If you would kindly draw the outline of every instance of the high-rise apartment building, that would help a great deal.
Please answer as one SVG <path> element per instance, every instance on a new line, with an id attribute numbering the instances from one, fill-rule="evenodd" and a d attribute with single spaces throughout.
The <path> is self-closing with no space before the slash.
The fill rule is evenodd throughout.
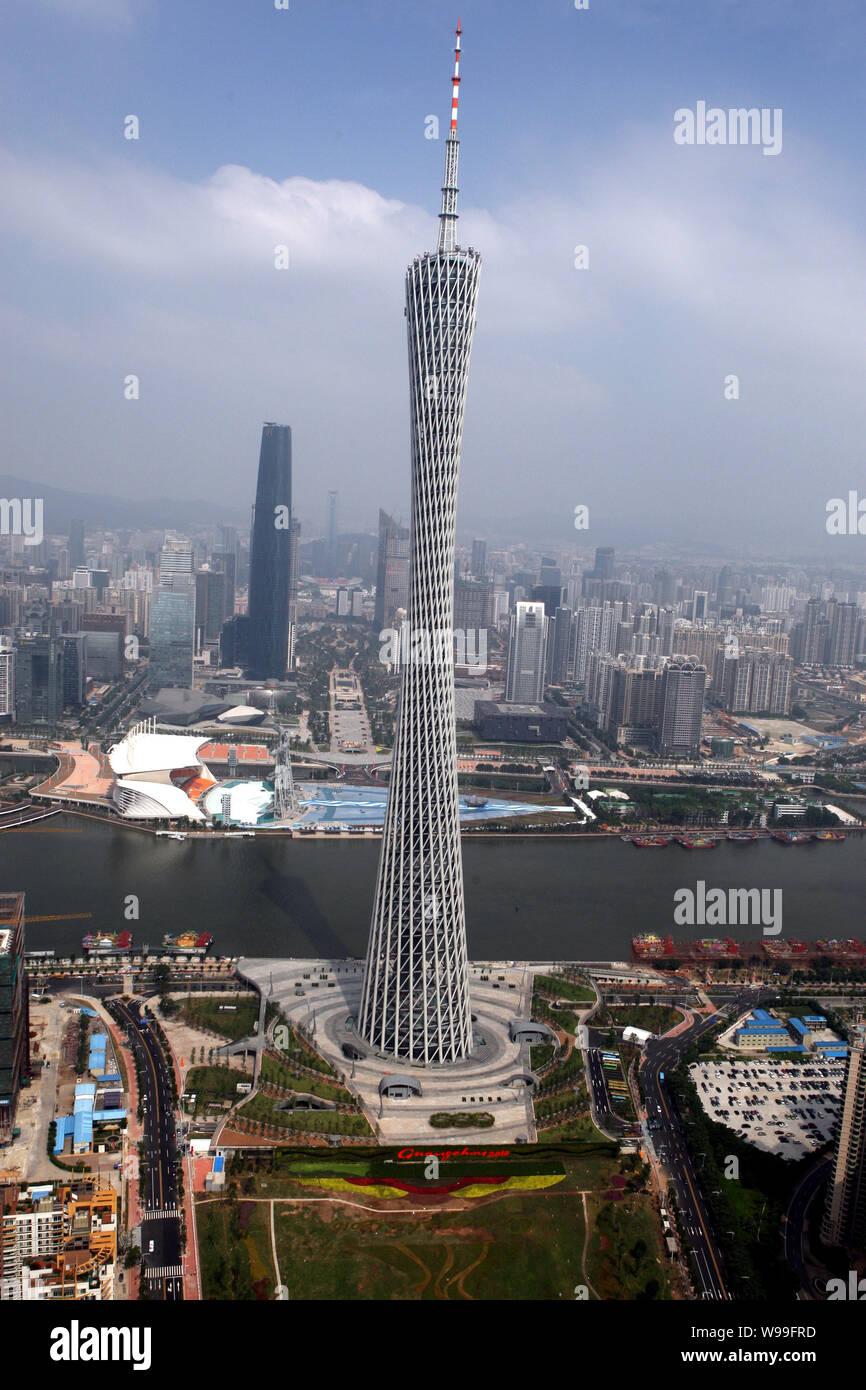
<path id="1" fill-rule="evenodd" d="M 543 603 L 529 602 L 518 602 L 511 617 L 505 681 L 504 702 L 509 703 L 538 703 L 543 699 L 546 656 L 547 622 Z"/>
<path id="2" fill-rule="evenodd" d="M 13 1128 L 18 1097 L 22 1081 L 30 1075 L 29 1026 L 29 993 L 24 960 L 24 893 L 0 893 L 0 1141 L 8 1140 Z"/>
<path id="3" fill-rule="evenodd" d="M 261 679 L 285 677 L 289 666 L 293 566 L 291 516 L 292 492 L 291 427 L 270 423 L 263 426 L 252 531 L 248 612 L 249 620 L 249 674 Z"/>
<path id="4" fill-rule="evenodd" d="M 855 1026 L 848 1053 L 840 1126 L 836 1146 L 833 1171 L 822 1228 L 822 1237 L 829 1245 L 845 1248 L 866 1249 L 866 1030 L 862 1023 Z"/>
<path id="5" fill-rule="evenodd" d="M 417 1063 L 450 1063 L 468 1056 L 472 1043 L 456 760 L 453 649 L 449 641 L 437 641 L 437 658 L 428 662 L 408 661 L 403 669 L 388 799 L 358 1026 L 360 1035 L 380 1052 Z M 451 126 L 447 140 L 438 250 L 416 257 L 406 273 L 406 313 L 409 354 L 412 457 L 412 522 L 408 616 L 412 631 L 443 635 L 452 629 L 457 491 L 470 353 L 475 324 L 480 255 L 457 244 L 457 108 L 460 26 L 458 22 Z"/>
<path id="6" fill-rule="evenodd" d="M 659 754 L 666 757 L 696 757 L 700 749 L 701 723 L 707 678 L 707 670 L 705 666 L 688 657 L 673 657 L 666 666 L 664 671 L 658 745 Z"/>
<path id="7" fill-rule="evenodd" d="M 12 641 L 8 636 L 0 635 L 0 722 L 13 722 L 15 715 L 15 653 Z"/>

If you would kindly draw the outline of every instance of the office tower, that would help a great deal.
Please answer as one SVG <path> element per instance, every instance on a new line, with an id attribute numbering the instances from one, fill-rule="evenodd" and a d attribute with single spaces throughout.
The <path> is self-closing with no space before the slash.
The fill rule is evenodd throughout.
<path id="1" fill-rule="evenodd" d="M 150 650 L 147 680 L 148 691 L 168 687 L 192 687 L 195 622 L 195 584 L 193 574 L 167 575 L 165 581 L 158 586 L 153 597 L 150 627 Z"/>
<path id="2" fill-rule="evenodd" d="M 166 576 L 177 574 L 191 574 L 193 570 L 193 550 L 192 543 L 189 538 L 180 536 L 173 532 L 166 532 L 163 545 L 160 551 L 158 565 L 160 581 Z"/>
<path id="3" fill-rule="evenodd" d="M 84 523 L 82 519 L 74 518 L 70 521 L 69 534 L 69 563 L 70 569 L 83 568 L 85 564 L 84 534 Z"/>
<path id="4" fill-rule="evenodd" d="M 0 635 L 0 722 L 13 722 L 15 715 L 15 653 L 11 638 L 5 635 Z"/>
<path id="5" fill-rule="evenodd" d="M 237 555 L 238 543 L 238 534 L 236 526 L 221 524 L 219 528 L 220 532 L 220 548 L 222 552 Z"/>
<path id="6" fill-rule="evenodd" d="M 289 634 L 292 564 L 291 499 L 291 428 L 266 422 L 262 434 L 252 532 L 248 610 L 249 620 L 249 673 L 261 679 L 285 677 L 289 662 Z"/>
<path id="7" fill-rule="evenodd" d="M 561 568 L 552 557 L 542 557 L 540 568 L 539 585 L 546 588 L 562 588 Z"/>
<path id="8" fill-rule="evenodd" d="M 374 623 L 378 631 L 393 627 L 395 615 L 398 609 L 407 610 L 409 601 L 409 564 L 410 532 L 408 527 L 403 527 L 384 511 L 379 509 L 379 538 Z"/>
<path id="9" fill-rule="evenodd" d="M 504 701 L 508 703 L 537 703 L 543 699 L 546 649 L 547 621 L 543 603 L 519 602 L 511 617 L 506 670 Z"/>
<path id="10" fill-rule="evenodd" d="M 62 653 L 60 639 L 43 633 L 25 633 L 15 641 L 15 697 L 16 719 L 17 723 L 57 723 L 62 716 L 63 696 Z"/>
<path id="11" fill-rule="evenodd" d="M 328 491 L 326 547 L 324 572 L 330 577 L 336 577 L 338 573 L 338 493 L 334 491 Z"/>
<path id="12" fill-rule="evenodd" d="M 840 1127 L 835 1151 L 833 1172 L 822 1227 L 822 1239 L 831 1246 L 862 1250 L 866 1247 L 866 1027 L 859 1021 L 854 1028 L 848 1053 Z"/>
<path id="13" fill-rule="evenodd" d="M 693 595 L 691 616 L 693 622 L 701 622 L 705 621 L 708 615 L 708 592 L 704 591 L 696 590 Z"/>
<path id="14" fill-rule="evenodd" d="M 701 725 L 707 676 L 707 667 L 687 657 L 673 657 L 664 669 L 659 737 L 659 751 L 662 756 L 691 758 L 697 756 L 700 747 Z"/>
<path id="15" fill-rule="evenodd" d="M 349 616 L 351 603 L 350 598 L 350 592 L 348 587 L 341 586 L 336 589 L 335 600 L 335 617 L 345 617 Z"/>
<path id="16" fill-rule="evenodd" d="M 247 667 L 249 659 L 249 617 L 245 614 L 235 614 L 224 623 L 221 631 L 219 661 L 222 668 Z"/>
<path id="17" fill-rule="evenodd" d="M 7 1141 L 11 1135 L 21 1081 L 30 1076 L 29 1023 L 29 994 L 24 961 L 24 893 L 0 893 L 0 1141 Z"/>
<path id="18" fill-rule="evenodd" d="M 595 552 L 595 563 L 592 577 L 605 581 L 614 579 L 615 547 L 598 547 Z"/>
<path id="19" fill-rule="evenodd" d="M 81 618 L 81 631 L 87 634 L 86 661 L 86 674 L 98 681 L 115 681 L 123 675 L 125 651 L 125 639 L 128 629 L 128 619 L 125 613 L 89 613 Z"/>
<path id="20" fill-rule="evenodd" d="M 231 550 L 219 550 L 212 552 L 212 568 L 224 575 L 223 614 L 223 620 L 234 615 L 238 573 L 238 564 L 237 549 Z"/>
<path id="21" fill-rule="evenodd" d="M 454 615 L 453 626 L 456 631 L 465 632 L 475 632 L 489 629 L 493 621 L 493 585 L 491 580 L 478 580 L 460 579 L 455 582 L 454 597 Z"/>
<path id="22" fill-rule="evenodd" d="M 358 1027 L 362 1037 L 380 1052 L 423 1064 L 453 1062 L 467 1056 L 472 1046 L 457 778 L 452 644 L 441 640 L 435 660 L 404 664 L 388 798 Z M 480 255 L 456 245 L 458 140 L 457 108 L 460 26 L 458 22 L 451 127 L 448 137 L 437 252 L 416 257 L 406 273 L 406 312 L 409 355 L 412 456 L 412 506 L 409 603 L 410 630 L 443 635 L 453 628 L 453 590 L 457 491 L 470 352 L 475 323 Z"/>
<path id="23" fill-rule="evenodd" d="M 92 584 L 91 573 L 87 568 L 76 568 L 73 573 L 72 580 L 74 590 L 81 590 L 90 588 Z"/>
<path id="24" fill-rule="evenodd" d="M 530 599 L 533 603 L 542 604 L 548 617 L 552 617 L 558 607 L 562 604 L 563 592 L 561 584 L 546 585 L 541 583 L 532 587 L 530 594 Z"/>
<path id="25" fill-rule="evenodd" d="M 471 566 L 473 576 L 477 579 L 482 579 L 486 577 L 487 571 L 487 545 L 484 539 L 474 538 L 472 544 L 472 551 Z"/>
<path id="26" fill-rule="evenodd" d="M 205 568 L 197 571 L 195 576 L 196 592 L 196 650 L 200 652 L 206 644 L 218 642 L 222 624 L 229 613 L 226 606 L 227 581 L 225 572 L 216 568 Z"/>
<path id="27" fill-rule="evenodd" d="M 64 707 L 81 708 L 86 702 L 87 666 L 87 650 L 88 638 L 85 632 L 61 634 L 58 638 L 62 655 L 62 702 Z"/>

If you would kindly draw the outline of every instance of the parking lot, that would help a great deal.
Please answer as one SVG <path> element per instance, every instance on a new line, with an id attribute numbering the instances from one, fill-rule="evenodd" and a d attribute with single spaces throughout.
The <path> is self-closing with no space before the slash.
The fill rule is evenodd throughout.
<path id="1" fill-rule="evenodd" d="M 845 1068 L 844 1059 L 817 1059 L 804 1062 L 744 1058 L 737 1061 L 695 1063 L 688 1067 L 705 1111 L 710 1118 L 725 1125 L 755 1146 L 791 1159 L 798 1159 L 815 1150 L 836 1134 Z"/>

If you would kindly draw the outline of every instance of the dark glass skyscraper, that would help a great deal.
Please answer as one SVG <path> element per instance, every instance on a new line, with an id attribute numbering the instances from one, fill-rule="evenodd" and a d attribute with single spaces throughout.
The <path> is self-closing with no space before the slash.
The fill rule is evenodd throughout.
<path id="1" fill-rule="evenodd" d="M 291 483 L 291 428 L 267 422 L 263 427 L 252 531 L 249 591 L 249 673 L 261 679 L 284 677 L 288 668 L 290 611 L 292 578 Z"/>

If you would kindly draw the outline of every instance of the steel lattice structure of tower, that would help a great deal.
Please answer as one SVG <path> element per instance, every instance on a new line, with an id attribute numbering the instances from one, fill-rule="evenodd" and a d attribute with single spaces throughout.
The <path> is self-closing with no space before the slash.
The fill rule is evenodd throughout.
<path id="1" fill-rule="evenodd" d="M 383 1053 L 418 1063 L 449 1063 L 468 1056 L 472 1043 L 457 780 L 452 638 L 456 501 L 470 351 L 475 325 L 480 255 L 456 244 L 458 151 L 457 112 L 461 26 L 458 20 L 450 131 L 447 140 L 437 253 L 417 256 L 405 275 L 412 448 L 412 499 L 409 608 L 412 654 L 403 671 L 388 800 L 358 1026 L 361 1036 Z"/>

